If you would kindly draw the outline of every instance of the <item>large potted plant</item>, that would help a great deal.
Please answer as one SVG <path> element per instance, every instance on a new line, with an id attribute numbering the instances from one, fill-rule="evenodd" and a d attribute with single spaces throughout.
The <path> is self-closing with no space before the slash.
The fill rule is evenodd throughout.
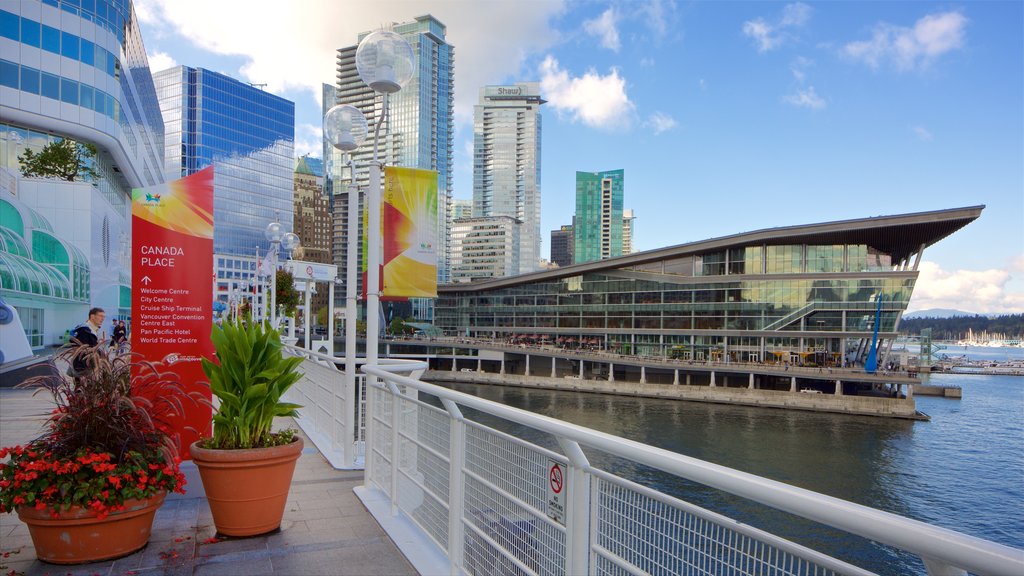
<path id="1" fill-rule="evenodd" d="M 298 405 L 281 401 L 282 396 L 302 375 L 296 370 L 302 358 L 283 356 L 279 333 L 268 325 L 237 318 L 213 327 L 212 336 L 217 359 L 203 359 L 203 369 L 219 404 L 213 417 L 213 436 L 193 443 L 190 452 L 198 468 L 218 533 L 230 536 L 252 536 L 276 530 L 280 526 L 296 462 L 302 451 L 303 443 L 293 430 L 273 431 L 273 418 L 297 416 Z"/>
<path id="2" fill-rule="evenodd" d="M 149 363 L 133 381 L 129 356 L 117 354 L 106 347 L 67 346 L 56 355 L 57 360 L 49 373 L 29 379 L 20 385 L 49 391 L 56 405 L 45 425 L 43 435 L 25 445 L 0 449 L 0 483 L 0 512 L 16 512 L 28 526 L 38 559 L 47 563 L 70 564 L 100 561 L 128 555 L 142 548 L 148 542 L 154 515 L 169 491 L 184 492 L 185 480 L 180 472 L 177 445 L 167 419 L 182 412 L 181 400 L 189 398 L 174 379 L 159 372 L 156 366 Z M 78 371 L 73 378 L 56 369 L 56 365 L 72 364 L 75 358 L 83 360 L 88 369 Z"/>

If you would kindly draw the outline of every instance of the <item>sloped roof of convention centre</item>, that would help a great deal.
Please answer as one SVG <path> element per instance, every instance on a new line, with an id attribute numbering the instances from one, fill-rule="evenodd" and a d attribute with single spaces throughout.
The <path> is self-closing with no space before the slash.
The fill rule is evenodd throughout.
<path id="1" fill-rule="evenodd" d="M 469 292 L 489 290 L 590 273 L 615 270 L 656 261 L 751 245 L 776 245 L 799 244 L 821 245 L 864 244 L 890 254 L 895 263 L 913 254 L 921 248 L 931 246 L 978 218 L 985 205 L 968 207 L 802 225 L 770 228 L 635 253 L 624 256 L 520 275 L 462 284 L 439 285 L 439 292 Z"/>

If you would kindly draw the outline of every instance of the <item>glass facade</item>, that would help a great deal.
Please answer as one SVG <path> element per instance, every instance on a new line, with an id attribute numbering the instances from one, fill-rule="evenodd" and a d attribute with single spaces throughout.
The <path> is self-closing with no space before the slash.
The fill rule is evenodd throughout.
<path id="1" fill-rule="evenodd" d="M 0 178 L 7 199 L 0 208 L 0 277 L 0 294 L 22 312 L 30 344 L 37 346 L 59 342 L 67 325 L 77 323 L 90 305 L 104 307 L 110 318 L 131 314 L 124 303 L 130 301 L 130 191 L 134 188 L 161 184 L 164 177 L 164 126 L 139 27 L 131 0 L 24 0 L 4 3 L 0 9 L 0 89 L 5 93 L 0 113 Z M 98 154 L 90 162 L 98 177 L 75 182 L 21 177 L 18 156 L 28 149 L 38 152 L 47 144 L 67 138 L 96 146 Z"/>
<path id="2" fill-rule="evenodd" d="M 435 325 L 448 335 L 474 338 L 578 343 L 619 353 L 699 360 L 781 362 L 830 366 L 864 361 L 876 322 L 883 341 L 894 340 L 902 312 L 908 306 L 918 273 L 910 261 L 918 262 L 924 248 L 980 216 L 980 207 L 848 222 L 851 229 L 823 234 L 810 233 L 817 225 L 793 228 L 789 234 L 752 233 L 653 251 L 520 277 L 493 280 L 471 285 L 442 285 L 435 309 Z"/>
<path id="3" fill-rule="evenodd" d="M 574 220 L 574 263 L 582 263 L 616 257 L 623 255 L 623 222 L 624 170 L 600 172 L 576 172 L 576 208 Z"/>
<path id="4" fill-rule="evenodd" d="M 535 271 L 539 268 L 541 245 L 541 120 L 540 107 L 545 101 L 539 97 L 539 83 L 522 83 L 508 86 L 486 86 L 480 90 L 480 103 L 474 108 L 473 211 L 477 217 L 508 216 L 522 221 L 519 243 L 519 262 L 517 274 Z"/>
<path id="5" fill-rule="evenodd" d="M 204 69 L 180 66 L 155 74 L 156 90 L 165 122 L 166 133 L 164 155 L 170 178 L 183 177 L 214 165 L 214 251 L 219 254 L 254 255 L 258 246 L 263 253 L 269 247 L 263 231 L 275 218 L 290 230 L 293 217 L 294 103 L 224 75 Z"/>

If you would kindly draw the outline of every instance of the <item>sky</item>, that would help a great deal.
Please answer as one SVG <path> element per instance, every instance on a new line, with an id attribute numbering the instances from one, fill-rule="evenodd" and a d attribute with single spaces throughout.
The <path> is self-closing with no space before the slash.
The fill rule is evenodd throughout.
<path id="1" fill-rule="evenodd" d="M 944 307 L 975 313 L 1022 313 L 1024 304 L 1024 2 L 740 2 L 511 0 L 507 1 L 275 0 L 134 0 L 152 70 L 157 71 L 179 64 L 206 68 L 259 85 L 296 103 L 296 154 L 321 155 L 321 83 L 334 83 L 336 49 L 355 44 L 359 33 L 431 13 L 447 26 L 447 39 L 455 48 L 455 92 L 454 197 L 472 198 L 472 113 L 481 85 L 539 80 L 543 97 L 542 204 L 543 258 L 549 254 L 549 231 L 571 222 L 575 204 L 575 172 L 625 169 L 625 207 L 635 210 L 634 247 L 644 250 L 766 228 L 985 204 L 981 218 L 925 251 L 910 311 Z"/>

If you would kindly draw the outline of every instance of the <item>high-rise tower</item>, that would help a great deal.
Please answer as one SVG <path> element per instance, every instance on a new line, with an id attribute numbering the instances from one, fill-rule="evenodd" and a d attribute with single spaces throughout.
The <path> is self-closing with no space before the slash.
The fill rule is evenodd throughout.
<path id="1" fill-rule="evenodd" d="M 294 103 L 290 101 L 222 74 L 201 68 L 178 66 L 154 74 L 160 100 L 160 106 L 167 126 L 165 153 L 167 171 L 177 177 L 185 177 L 209 166 L 214 165 L 214 253 L 253 256 L 257 247 L 268 248 L 264 233 L 267 224 L 276 219 L 290 231 L 293 209 L 294 134 Z"/>
<path id="2" fill-rule="evenodd" d="M 576 264 L 619 256 L 623 255 L 623 221 L 624 170 L 597 172 L 576 172 L 576 209 L 574 225 L 574 260 Z"/>
<path id="3" fill-rule="evenodd" d="M 539 83 L 532 82 L 501 86 L 486 86 L 480 90 L 480 102 L 474 108 L 474 186 L 473 191 L 474 217 L 508 216 L 522 221 L 521 227 L 518 274 L 537 270 L 539 266 L 541 242 L 541 121 L 540 106 L 546 102 L 539 95 Z"/>
<path id="4" fill-rule="evenodd" d="M 452 192 L 452 172 L 454 127 L 453 74 L 454 47 L 446 42 L 446 27 L 433 16 L 425 15 L 408 22 L 393 25 L 392 29 L 408 41 L 413 49 L 415 74 L 402 90 L 390 96 L 389 116 L 380 129 L 379 159 L 387 165 L 436 170 L 438 174 L 438 226 L 436 237 L 439 282 L 447 282 L 449 275 L 449 235 L 450 217 L 449 202 Z M 356 181 L 361 192 L 365 190 L 368 180 L 368 169 L 374 146 L 374 128 L 380 119 L 382 99 L 359 78 L 355 63 L 357 44 L 338 50 L 336 104 L 346 104 L 358 107 L 366 117 L 370 130 L 369 138 L 353 156 L 356 167 Z M 334 160 L 331 173 L 336 237 L 344 233 L 344 227 L 337 223 L 347 221 L 347 177 L 342 181 L 342 166 L 339 153 L 333 151 Z M 346 260 L 347 244 L 336 239 L 335 263 L 342 269 Z M 359 42 L 371 32 L 359 34 Z"/>

